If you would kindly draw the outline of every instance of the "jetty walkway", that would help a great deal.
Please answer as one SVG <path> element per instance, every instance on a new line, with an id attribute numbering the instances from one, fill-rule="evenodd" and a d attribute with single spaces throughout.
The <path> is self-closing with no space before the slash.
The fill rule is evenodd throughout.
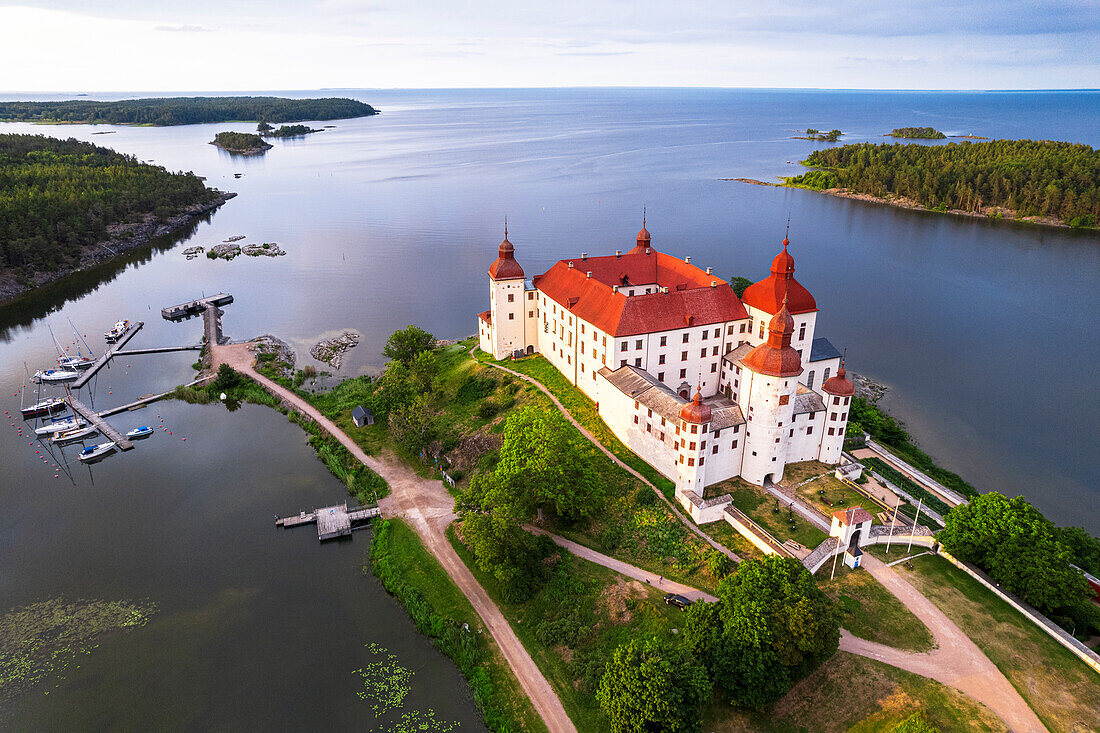
<path id="1" fill-rule="evenodd" d="M 536 710 L 551 733 L 576 733 L 576 728 L 566 713 L 560 700 L 500 611 L 459 557 L 445 535 L 446 528 L 456 517 L 453 511 L 454 499 L 443 489 L 442 482 L 422 478 L 398 461 L 382 461 L 366 454 L 361 447 L 314 407 L 298 395 L 258 373 L 253 367 L 254 356 L 248 349 L 249 344 L 218 345 L 210 343 L 212 368 L 215 372 L 223 363 L 254 380 L 286 405 L 311 419 L 348 449 L 358 460 L 384 478 L 390 486 L 390 494 L 379 501 L 379 507 L 386 516 L 404 516 L 422 541 L 474 607 Z"/>

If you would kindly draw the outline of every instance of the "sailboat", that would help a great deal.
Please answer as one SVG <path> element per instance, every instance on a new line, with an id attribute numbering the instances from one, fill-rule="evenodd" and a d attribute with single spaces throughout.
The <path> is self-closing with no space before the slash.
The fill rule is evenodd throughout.
<path id="1" fill-rule="evenodd" d="M 115 442 L 108 442 L 84 448 L 78 456 L 78 460 L 84 463 L 93 463 L 98 461 L 113 453 L 117 450 L 117 446 Z"/>
<path id="2" fill-rule="evenodd" d="M 50 438 L 50 442 L 57 445 L 62 445 L 83 440 L 97 434 L 98 430 L 95 426 L 85 426 L 63 431 L 54 435 Z"/>
<path id="3" fill-rule="evenodd" d="M 83 427 L 88 424 L 84 419 L 77 416 L 72 416 L 67 418 L 51 422 L 35 428 L 35 434 L 41 437 L 63 432 L 69 430 Z"/>
<path id="4" fill-rule="evenodd" d="M 63 398 L 57 397 L 42 399 L 40 393 L 34 404 L 29 405 L 25 405 L 26 386 L 24 382 L 23 388 L 20 391 L 20 399 L 21 403 L 20 410 L 23 419 L 29 419 L 41 416 L 46 416 L 58 411 L 63 410 L 67 404 Z M 29 376 L 29 372 L 25 366 L 25 376 Z"/>
<path id="5" fill-rule="evenodd" d="M 38 370 L 33 376 L 33 380 L 40 383 L 45 382 L 49 382 L 56 383 L 76 380 L 80 375 L 79 371 L 68 369 L 49 369 L 45 370 Z"/>
<path id="6" fill-rule="evenodd" d="M 52 330 L 52 326 L 47 326 L 58 353 L 57 363 L 62 370 L 70 371 L 78 369 L 85 369 L 89 368 L 94 364 L 94 360 L 81 354 L 78 347 L 78 352 L 77 356 L 70 356 L 65 354 L 65 350 L 61 346 Z"/>

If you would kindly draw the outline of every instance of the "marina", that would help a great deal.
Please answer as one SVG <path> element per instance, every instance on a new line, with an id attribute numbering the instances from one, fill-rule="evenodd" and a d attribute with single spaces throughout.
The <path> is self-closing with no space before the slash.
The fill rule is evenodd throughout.
<path id="1" fill-rule="evenodd" d="M 79 389 L 86 385 L 116 354 L 145 324 L 141 321 L 136 321 L 128 326 L 115 340 L 112 347 L 108 349 L 72 383 L 72 389 Z"/>
<path id="2" fill-rule="evenodd" d="M 134 447 L 132 442 L 102 418 L 100 414 L 96 412 L 75 397 L 70 395 L 68 401 L 73 411 L 82 417 L 90 424 L 95 426 L 97 430 L 115 444 L 120 451 L 129 451 Z"/>
<path id="3" fill-rule="evenodd" d="M 177 305 L 162 308 L 161 313 L 164 320 L 178 320 L 203 313 L 209 306 L 218 307 L 233 303 L 233 296 L 225 293 L 220 293 L 215 295 L 198 299 Z"/>

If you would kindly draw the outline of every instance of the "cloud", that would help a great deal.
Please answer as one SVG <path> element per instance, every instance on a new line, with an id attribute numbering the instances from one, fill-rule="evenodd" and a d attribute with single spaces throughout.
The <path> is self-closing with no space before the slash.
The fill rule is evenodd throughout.
<path id="1" fill-rule="evenodd" d="M 593 57 L 616 56 L 631 55 L 635 53 L 634 51 L 560 51 L 555 54 L 559 56 L 589 56 Z"/>
<path id="2" fill-rule="evenodd" d="M 156 31 L 169 32 L 181 32 L 186 33 L 207 32 L 211 32 L 215 29 L 197 25 L 185 24 L 179 25 L 159 25 L 154 28 Z"/>

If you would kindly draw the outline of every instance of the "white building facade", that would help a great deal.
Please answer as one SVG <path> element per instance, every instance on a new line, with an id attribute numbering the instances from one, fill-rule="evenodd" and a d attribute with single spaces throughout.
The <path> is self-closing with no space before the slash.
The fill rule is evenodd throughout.
<path id="1" fill-rule="evenodd" d="M 747 288 L 742 298 L 710 270 L 653 249 L 649 232 L 643 226 L 632 249 L 606 256 L 561 260 L 528 283 L 506 235 L 489 270 L 490 308 L 479 315 L 480 348 L 499 359 L 539 352 L 596 403 L 600 416 L 626 445 L 674 482 L 683 504 L 701 500 L 705 487 L 736 476 L 758 485 L 781 480 L 785 464 L 810 460 L 839 464 L 853 389 L 839 352 L 824 338 L 815 338 L 817 307 L 812 295 L 796 280 L 787 240 L 773 261 L 770 276 Z"/>

